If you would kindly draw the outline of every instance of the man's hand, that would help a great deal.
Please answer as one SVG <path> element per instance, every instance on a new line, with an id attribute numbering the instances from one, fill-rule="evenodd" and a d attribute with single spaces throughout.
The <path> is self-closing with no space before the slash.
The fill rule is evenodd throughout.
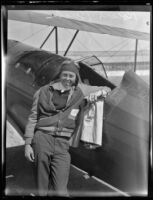
<path id="1" fill-rule="evenodd" d="M 97 100 L 97 98 L 101 96 L 105 98 L 111 91 L 111 89 L 110 88 L 105 86 L 104 88 L 103 86 L 103 89 L 93 93 L 90 93 L 90 95 L 86 97 L 87 100 L 91 102 L 93 102 Z"/>
<path id="2" fill-rule="evenodd" d="M 103 93 L 101 94 L 104 98 L 108 95 L 110 94 L 111 90 L 109 87 L 106 86 L 105 85 L 101 91 Z"/>
<path id="3" fill-rule="evenodd" d="M 25 157 L 26 157 L 28 161 L 33 162 L 34 162 L 34 152 L 30 144 L 26 144 L 25 147 Z"/>

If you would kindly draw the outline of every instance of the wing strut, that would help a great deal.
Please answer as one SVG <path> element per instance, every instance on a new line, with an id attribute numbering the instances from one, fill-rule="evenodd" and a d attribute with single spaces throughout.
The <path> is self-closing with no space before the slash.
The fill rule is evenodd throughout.
<path id="1" fill-rule="evenodd" d="M 134 73 L 136 70 L 137 59 L 137 55 L 138 43 L 138 39 L 136 39 L 135 48 L 135 55 L 134 68 Z"/>
<path id="2" fill-rule="evenodd" d="M 68 46 L 68 47 L 65 52 L 64 55 L 65 57 L 72 44 L 77 35 L 79 31 L 80 30 L 77 30 L 74 35 L 69 45 Z"/>
<path id="3" fill-rule="evenodd" d="M 55 27 L 54 27 L 48 35 L 40 47 L 40 50 L 42 48 L 52 33 L 54 31 Z"/>
<path id="4" fill-rule="evenodd" d="M 56 50 L 56 54 L 58 54 L 58 29 L 59 28 L 55 27 L 55 42 Z"/>

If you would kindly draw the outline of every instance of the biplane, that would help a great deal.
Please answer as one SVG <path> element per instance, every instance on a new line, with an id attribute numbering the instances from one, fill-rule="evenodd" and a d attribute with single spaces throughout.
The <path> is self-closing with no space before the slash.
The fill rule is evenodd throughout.
<path id="1" fill-rule="evenodd" d="M 87 149 L 81 142 L 78 148 L 71 147 L 70 151 L 72 159 L 72 164 L 84 170 L 91 176 L 95 176 L 131 195 L 140 194 L 148 190 L 148 169 L 149 147 L 149 85 L 144 81 L 135 73 L 136 68 L 125 73 L 119 86 L 117 86 L 108 79 L 106 70 L 103 63 L 95 56 L 88 58 L 84 58 L 77 61 L 80 67 L 80 73 L 81 81 L 88 80 L 88 85 L 105 86 L 109 86 L 112 90 L 105 100 L 104 110 L 103 143 L 101 147 L 94 149 Z M 8 40 L 7 52 L 6 75 L 6 85 L 7 89 L 6 96 L 7 103 L 6 108 L 7 115 L 14 125 L 23 135 L 32 103 L 33 93 L 40 87 L 54 79 L 58 72 L 60 63 L 67 58 L 67 54 L 75 39 L 79 31 L 91 32 L 129 38 L 135 40 L 137 45 L 138 40 L 144 40 L 149 41 L 150 37 L 148 33 L 130 30 L 93 23 L 42 14 L 34 12 L 17 10 L 8 10 L 8 20 L 14 20 L 26 23 L 34 23 L 53 27 L 49 35 L 42 44 L 40 48 L 36 48 L 18 41 Z M 58 55 L 58 27 L 75 30 L 76 31 L 63 55 Z M 54 53 L 41 49 L 54 30 L 55 34 L 55 40 L 56 52 Z M 101 65 L 103 70 L 103 76 L 92 69 L 93 65 Z"/>

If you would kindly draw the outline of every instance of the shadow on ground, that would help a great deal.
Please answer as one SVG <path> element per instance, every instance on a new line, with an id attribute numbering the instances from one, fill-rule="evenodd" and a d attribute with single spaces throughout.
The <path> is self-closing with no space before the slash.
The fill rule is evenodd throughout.
<path id="1" fill-rule="evenodd" d="M 24 146 L 19 146 L 17 147 L 11 147 L 6 149 L 6 180 L 5 195 L 29 195 L 35 191 L 35 187 L 34 172 L 33 163 L 28 162 L 24 156 Z"/>
<path id="2" fill-rule="evenodd" d="M 11 147 L 6 149 L 6 180 L 5 195 L 8 196 L 31 196 L 36 194 L 36 188 L 34 174 L 34 165 L 25 159 L 24 154 L 24 146 L 19 146 L 17 147 Z M 84 172 L 78 170 L 73 166 L 71 166 L 68 187 L 69 192 L 70 196 L 95 196 L 106 196 L 104 195 L 109 196 L 113 193 L 113 195 L 119 195 L 111 189 L 104 185 L 98 182 L 91 177 L 85 178 L 84 173 Z"/>

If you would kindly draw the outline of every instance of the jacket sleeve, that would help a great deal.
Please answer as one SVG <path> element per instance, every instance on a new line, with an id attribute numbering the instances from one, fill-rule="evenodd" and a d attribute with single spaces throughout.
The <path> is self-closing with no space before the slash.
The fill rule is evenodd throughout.
<path id="1" fill-rule="evenodd" d="M 79 83 L 78 87 L 81 89 L 85 97 L 86 97 L 92 93 L 93 93 L 100 91 L 104 91 L 106 90 L 109 91 L 107 90 L 111 91 L 111 89 L 109 87 L 105 86 L 92 86 L 81 83 Z"/>
<path id="2" fill-rule="evenodd" d="M 38 116 L 38 102 L 40 90 L 39 90 L 34 94 L 33 98 L 33 102 L 30 115 L 29 116 L 27 125 L 26 125 L 24 137 L 25 139 L 25 144 L 31 144 L 34 134 L 34 130 L 37 122 Z"/>

